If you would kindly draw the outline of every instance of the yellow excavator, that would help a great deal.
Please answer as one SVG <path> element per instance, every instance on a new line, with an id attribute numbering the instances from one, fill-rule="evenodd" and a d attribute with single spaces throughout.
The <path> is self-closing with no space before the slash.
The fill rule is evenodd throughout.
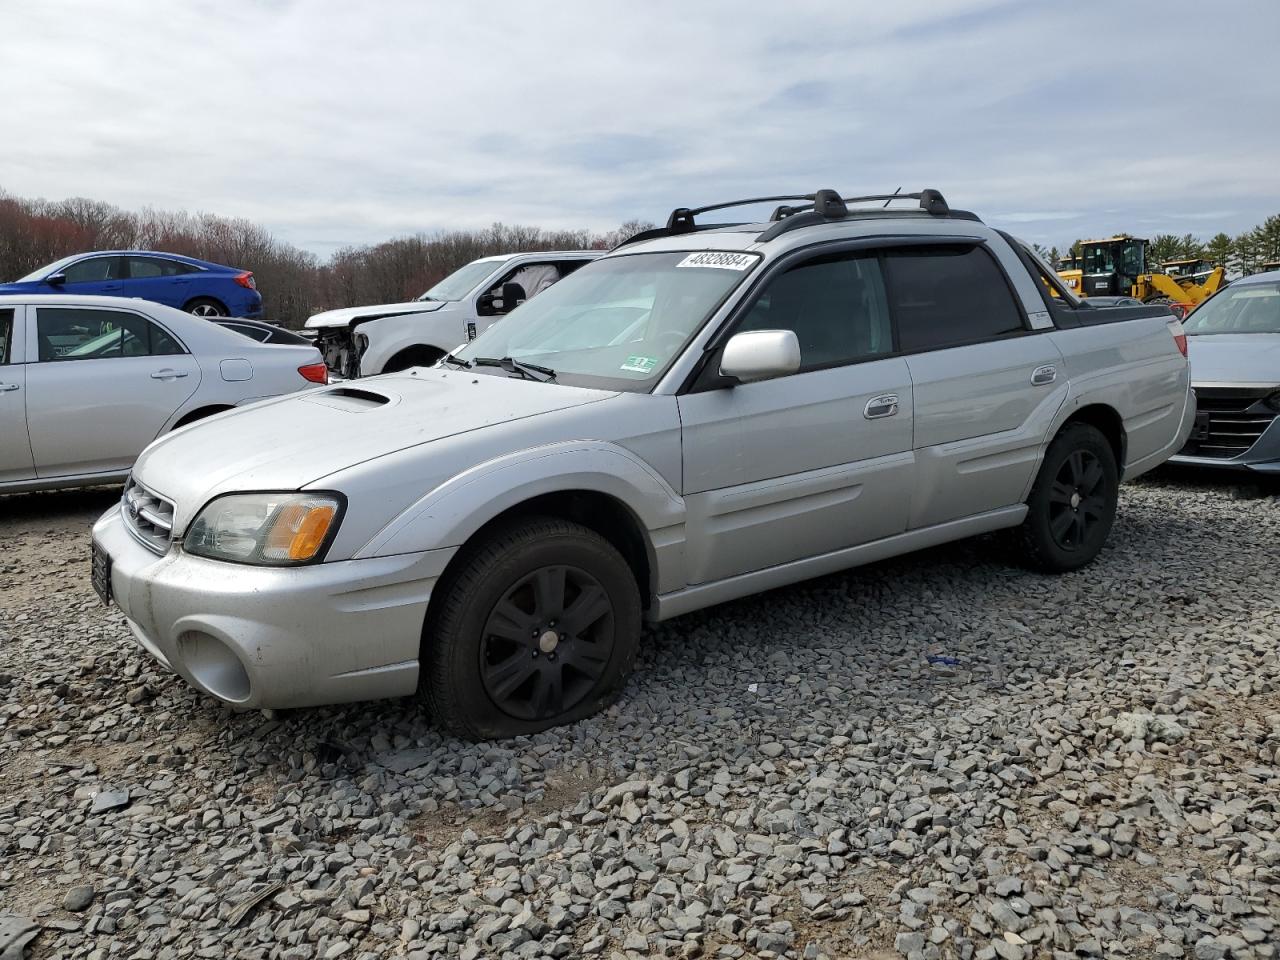
<path id="1" fill-rule="evenodd" d="M 1149 272 L 1146 266 L 1148 240 L 1124 234 L 1098 240 L 1082 241 L 1078 262 L 1057 270 L 1061 279 L 1078 297 L 1103 296 L 1131 296 L 1146 303 L 1170 303 L 1189 310 L 1213 294 L 1225 283 L 1225 270 L 1221 267 L 1214 267 L 1200 259 L 1173 261 L 1162 265 L 1162 272 Z"/>

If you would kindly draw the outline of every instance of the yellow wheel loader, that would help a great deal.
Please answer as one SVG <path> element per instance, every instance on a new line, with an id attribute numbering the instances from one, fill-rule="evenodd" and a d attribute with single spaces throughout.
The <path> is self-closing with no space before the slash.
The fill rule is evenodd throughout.
<path id="1" fill-rule="evenodd" d="M 1172 261 L 1161 266 L 1170 272 L 1148 272 L 1146 260 L 1148 240 L 1127 235 L 1118 235 L 1111 238 L 1081 242 L 1080 266 L 1057 271 L 1065 284 L 1079 297 L 1128 295 L 1147 303 L 1171 303 L 1189 310 L 1213 294 L 1224 284 L 1225 272 L 1222 267 L 1212 267 L 1203 260 Z"/>

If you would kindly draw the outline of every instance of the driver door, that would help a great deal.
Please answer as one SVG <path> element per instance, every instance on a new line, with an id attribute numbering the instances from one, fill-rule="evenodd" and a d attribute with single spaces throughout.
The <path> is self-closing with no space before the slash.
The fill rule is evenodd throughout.
<path id="1" fill-rule="evenodd" d="M 32 454 L 27 431 L 26 414 L 26 366 L 22 334 L 25 307 L 0 308 L 0 483 L 28 480 L 35 477 Z"/>
<path id="2" fill-rule="evenodd" d="M 914 468 L 912 386 L 905 359 L 894 355 L 893 333 L 879 263 L 874 254 L 850 253 L 814 257 L 773 276 L 733 330 L 793 329 L 800 343 L 802 366 L 796 374 L 758 382 L 730 385 L 713 381 L 679 397 L 683 447 L 683 485 L 689 530 L 686 546 L 689 585 L 710 582 L 904 533 L 907 525 Z"/>

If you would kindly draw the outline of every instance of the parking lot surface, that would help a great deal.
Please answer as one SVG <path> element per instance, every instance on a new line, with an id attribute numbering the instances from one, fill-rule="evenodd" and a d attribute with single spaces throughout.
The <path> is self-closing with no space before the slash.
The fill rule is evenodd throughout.
<path id="1" fill-rule="evenodd" d="M 234 715 L 162 671 L 131 640 L 118 610 L 102 608 L 88 586 L 87 525 L 119 495 L 113 490 L 0 498 L 0 908 L 42 924 L 31 957 L 261 958 L 676 956 L 743 957 L 1274 957 L 1280 946 L 1280 496 L 1240 496 L 1229 482 L 1172 474 L 1125 487 L 1110 545 L 1092 568 L 1053 579 L 1010 566 L 1002 537 L 967 542 L 761 595 L 647 629 L 638 668 L 620 703 L 604 716 L 530 738 L 475 746 L 440 736 L 411 700 L 283 713 Z"/>

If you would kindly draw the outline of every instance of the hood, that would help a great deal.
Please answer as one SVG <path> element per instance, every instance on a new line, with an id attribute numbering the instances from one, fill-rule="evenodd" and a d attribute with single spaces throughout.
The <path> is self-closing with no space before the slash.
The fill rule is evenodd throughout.
<path id="1" fill-rule="evenodd" d="M 43 282 L 37 281 L 29 281 L 27 282 L 14 282 L 0 283 L 0 294 L 15 293 L 28 293 L 46 286 Z"/>
<path id="2" fill-rule="evenodd" d="M 1280 384 L 1280 334 L 1247 333 L 1243 334 L 1223 334 L 1191 335 L 1187 337 L 1192 384 L 1203 383 Z"/>
<path id="3" fill-rule="evenodd" d="M 304 326 L 309 329 L 344 327 L 357 320 L 361 321 L 372 320 L 391 315 L 417 313 L 429 313 L 443 308 L 450 301 L 413 301 L 405 303 L 372 305 L 336 309 L 315 314 L 307 319 Z"/>
<path id="4" fill-rule="evenodd" d="M 423 370 L 382 376 L 299 393 L 221 414 L 166 435 L 149 446 L 137 460 L 133 472 L 138 481 L 176 504 L 175 529 L 182 529 L 213 495 L 238 491 L 301 489 L 343 469 L 402 450 L 466 432 L 558 411 L 615 396 L 607 392 L 461 371 Z"/>

